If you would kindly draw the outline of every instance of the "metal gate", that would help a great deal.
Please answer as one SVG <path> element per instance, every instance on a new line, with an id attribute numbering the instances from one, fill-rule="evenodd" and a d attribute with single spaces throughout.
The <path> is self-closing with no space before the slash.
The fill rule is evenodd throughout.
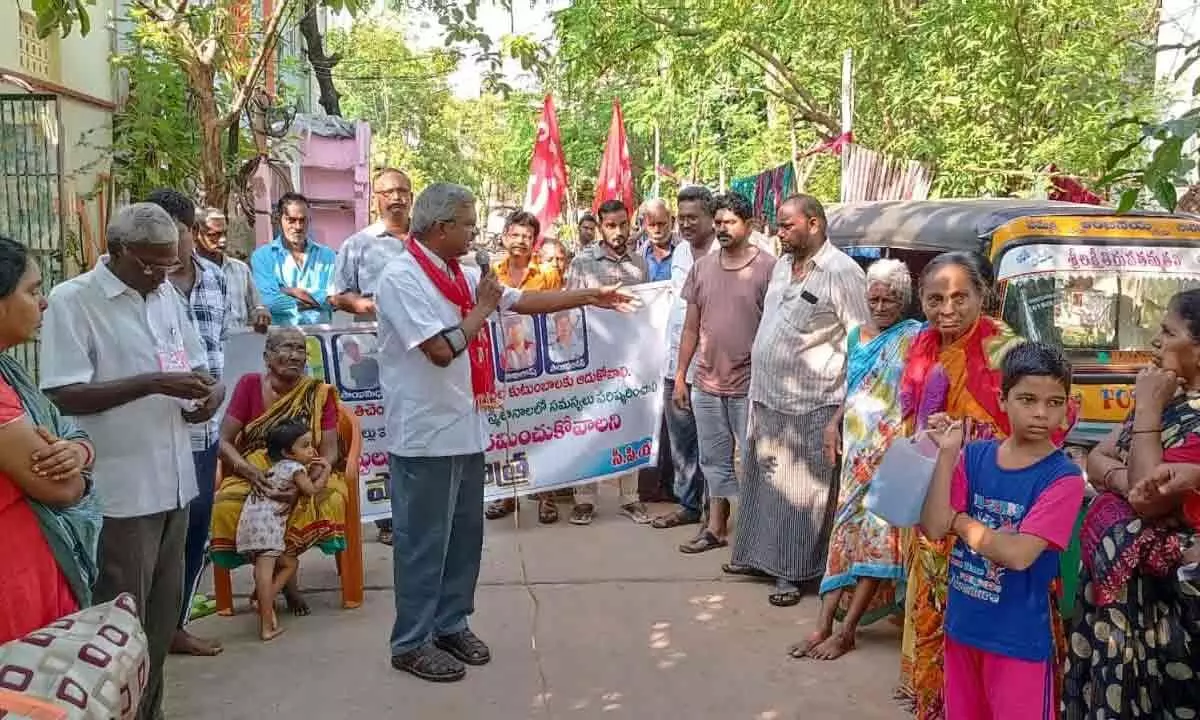
<path id="1" fill-rule="evenodd" d="M 46 292 L 63 279 L 65 251 L 62 206 L 62 136 L 57 97 L 49 94 L 0 94 L 0 233 L 26 246 L 40 267 Z M 36 378 L 37 373 L 38 343 L 34 341 L 10 350 Z"/>

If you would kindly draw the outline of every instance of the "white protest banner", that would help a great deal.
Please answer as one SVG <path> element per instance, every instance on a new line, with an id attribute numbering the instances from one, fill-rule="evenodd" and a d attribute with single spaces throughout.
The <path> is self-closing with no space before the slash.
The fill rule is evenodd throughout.
<path id="1" fill-rule="evenodd" d="M 631 287 L 644 304 L 636 312 L 624 313 L 588 308 L 540 316 L 505 315 L 492 322 L 493 347 L 498 361 L 497 375 L 505 398 L 502 408 L 487 413 L 486 494 L 487 500 L 560 488 L 611 478 L 655 463 L 665 363 L 665 327 L 672 298 L 669 282 Z M 308 373 L 335 386 L 343 404 L 356 415 L 361 425 L 362 447 L 359 476 L 362 516 L 365 521 L 390 515 L 388 449 L 378 368 L 388 360 L 378 355 L 374 323 L 357 323 L 346 327 L 308 326 Z M 263 372 L 264 335 L 236 330 L 228 336 L 224 377 L 231 388 L 244 373 Z"/>

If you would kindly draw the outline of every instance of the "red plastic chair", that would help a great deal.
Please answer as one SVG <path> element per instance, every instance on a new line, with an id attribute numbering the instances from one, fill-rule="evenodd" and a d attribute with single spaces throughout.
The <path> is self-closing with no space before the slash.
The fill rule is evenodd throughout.
<path id="1" fill-rule="evenodd" d="M 341 583 L 343 608 L 350 609 L 361 607 L 364 597 L 364 576 L 362 546 L 362 532 L 359 487 L 359 472 L 362 439 L 358 420 L 345 406 L 338 403 L 338 431 L 341 455 L 344 460 L 344 469 L 339 462 L 348 490 L 346 509 L 346 549 L 335 556 Z M 234 613 L 231 572 L 227 569 L 214 565 L 214 587 L 218 614 L 231 617 Z M 217 474 L 220 482 L 224 483 L 224 476 L 218 463 Z"/>

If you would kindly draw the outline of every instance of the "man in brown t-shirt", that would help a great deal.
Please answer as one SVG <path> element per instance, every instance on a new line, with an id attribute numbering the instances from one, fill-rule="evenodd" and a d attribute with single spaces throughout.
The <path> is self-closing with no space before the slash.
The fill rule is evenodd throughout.
<path id="1" fill-rule="evenodd" d="M 739 493 L 734 470 L 734 453 L 745 441 L 750 380 L 751 351 L 764 306 L 764 300 L 776 260 L 771 254 L 750 243 L 752 210 L 748 201 L 734 192 L 717 198 L 715 217 L 719 250 L 696 260 L 681 291 L 688 304 L 676 368 L 674 402 L 681 407 L 693 406 L 699 442 L 700 466 L 707 486 L 709 516 L 708 523 L 691 542 L 679 546 L 683 553 L 697 553 L 726 546 L 729 532 L 730 499 Z M 686 372 L 695 354 L 696 368 L 690 399 Z"/>

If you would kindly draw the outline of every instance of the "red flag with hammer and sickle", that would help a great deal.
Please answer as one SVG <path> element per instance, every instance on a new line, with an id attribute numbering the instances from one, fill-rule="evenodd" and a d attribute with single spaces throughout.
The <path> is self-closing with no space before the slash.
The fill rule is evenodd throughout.
<path id="1" fill-rule="evenodd" d="M 537 126 L 537 134 L 531 160 L 529 180 L 523 209 L 537 216 L 543 235 L 560 214 L 566 197 L 567 185 L 567 175 L 559 128 L 551 94 L 544 98 L 543 112 Z M 535 243 L 540 244 L 540 235 Z"/>

